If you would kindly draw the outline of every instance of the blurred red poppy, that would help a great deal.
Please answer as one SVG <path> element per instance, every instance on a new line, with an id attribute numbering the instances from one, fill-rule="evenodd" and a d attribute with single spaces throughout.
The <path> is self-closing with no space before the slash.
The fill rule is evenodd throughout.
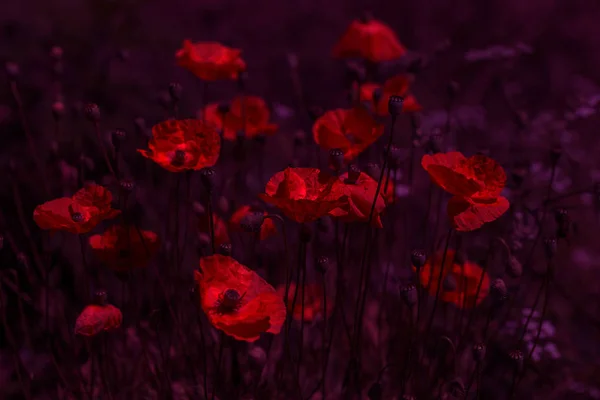
<path id="1" fill-rule="evenodd" d="M 159 123 L 152 128 L 152 137 L 148 144 L 149 150 L 138 149 L 139 153 L 155 162 L 170 172 L 181 172 L 191 170 L 198 170 L 212 166 L 218 161 L 220 150 L 220 137 L 214 128 L 198 120 L 192 119 L 184 120 L 170 120 Z"/>
<path id="2" fill-rule="evenodd" d="M 141 268 L 146 266 L 151 258 L 158 250 L 160 245 L 158 236 L 155 232 L 141 230 L 139 231 L 133 226 L 126 227 L 120 225 L 113 225 L 101 234 L 94 235 L 89 238 L 89 244 L 95 256 L 109 268 L 118 273 L 123 273 L 136 268 Z M 144 239 L 140 238 L 140 233 Z"/>
<path id="3" fill-rule="evenodd" d="M 119 328 L 122 322 L 122 312 L 116 307 L 108 304 L 106 305 L 88 305 L 77 318 L 75 324 L 75 333 L 82 336 L 91 337 L 103 332 L 108 332 Z"/>
<path id="4" fill-rule="evenodd" d="M 244 132 L 246 138 L 253 138 L 261 134 L 268 135 L 274 134 L 278 130 L 278 125 L 269 122 L 271 117 L 269 108 L 262 98 L 254 96 L 239 96 L 233 99 L 228 109 L 222 111 L 218 103 L 211 104 L 206 107 L 204 117 L 205 121 L 212 124 L 223 131 L 223 138 L 230 141 L 235 141 L 239 132 Z"/>
<path id="5" fill-rule="evenodd" d="M 229 237 L 227 224 L 219 217 L 215 214 L 213 214 L 213 226 L 215 238 L 214 239 L 216 247 L 226 244 L 231 243 Z M 204 213 L 199 216 L 198 225 L 198 231 L 202 233 L 211 234 L 209 222 L 209 213 Z"/>
<path id="6" fill-rule="evenodd" d="M 286 318 L 286 311 L 282 297 L 278 295 L 274 288 L 254 272 L 230 257 L 221 255 L 214 255 L 200 259 L 200 271 L 195 271 L 195 279 L 199 287 L 201 306 L 213 326 L 236 339 L 251 342 L 259 339 L 261 333 L 266 332 L 276 334 L 280 332 Z"/>
<path id="7" fill-rule="evenodd" d="M 268 214 L 267 212 L 253 209 L 250 205 L 244 205 L 234 212 L 230 219 L 229 224 L 231 231 L 240 231 L 244 230 L 241 225 L 245 222 L 243 221 L 248 218 L 253 213 L 259 213 L 264 216 Z M 271 236 L 275 235 L 277 231 L 275 224 L 272 219 L 264 219 L 260 228 L 260 240 L 264 240 Z"/>
<path id="8" fill-rule="evenodd" d="M 304 321 L 309 322 L 315 320 L 317 316 L 323 316 L 324 301 L 324 294 L 322 285 L 315 283 L 305 285 L 304 290 Z M 291 310 L 296 288 L 296 284 L 292 282 L 289 287 L 287 303 L 288 305 L 288 312 L 291 312 L 294 319 L 300 321 L 302 320 L 302 301 L 301 292 L 302 288 L 298 286 L 298 291 L 296 297 L 296 302 L 293 311 Z M 332 314 L 334 304 L 328 297 L 327 306 L 327 318 Z M 278 286 L 278 292 L 282 297 L 285 296 L 285 285 Z"/>
<path id="9" fill-rule="evenodd" d="M 455 229 L 459 231 L 471 231 L 479 228 L 486 223 L 494 221 L 504 214 L 509 208 L 509 201 L 500 195 L 506 183 L 506 175 L 503 169 L 497 162 L 490 158 L 482 155 L 477 155 L 467 158 L 459 152 L 450 152 L 423 156 L 421 164 L 430 176 L 433 182 L 454 196 L 450 200 L 447 207 L 448 214 Z"/>
<path id="10" fill-rule="evenodd" d="M 189 40 L 184 40 L 182 47 L 176 54 L 177 65 L 187 69 L 199 78 L 206 81 L 211 81 L 232 79 L 233 80 L 238 78 L 240 72 L 245 71 L 246 65 L 244 61 L 241 57 L 241 50 L 228 47 L 216 42 L 201 42 L 193 43 Z"/>
<path id="11" fill-rule="evenodd" d="M 343 205 L 347 198 L 344 186 L 338 179 L 322 172 L 315 168 L 287 168 L 286 170 L 276 173 L 268 182 L 265 189 L 265 193 L 258 195 L 262 200 L 279 208 L 289 218 L 300 223 L 311 222 L 326 215 L 332 210 Z"/>
<path id="12" fill-rule="evenodd" d="M 328 214 L 345 222 L 367 222 L 370 214 L 378 184 L 379 183 L 365 173 L 361 172 L 355 182 L 349 181 L 347 172 L 339 177 L 340 181 L 344 183 L 345 189 L 348 196 L 347 200 L 343 206 L 333 210 Z M 383 188 L 383 184 L 375 202 L 375 208 L 373 212 L 372 224 L 379 228 L 383 227 L 380 217 L 386 206 L 385 200 L 382 196 Z"/>
<path id="13" fill-rule="evenodd" d="M 382 22 L 374 19 L 358 20 L 353 21 L 334 48 L 333 53 L 334 57 L 339 58 L 361 58 L 376 63 L 398 59 L 406 53 L 406 49 L 400 42 L 396 35 L 391 28 Z"/>
<path id="14" fill-rule="evenodd" d="M 361 102 L 366 102 L 371 104 L 376 113 L 381 116 L 385 116 L 389 114 L 388 109 L 388 103 L 391 96 L 402 96 L 404 99 L 402 110 L 405 113 L 417 112 L 423 109 L 414 96 L 409 93 L 410 85 L 410 80 L 408 76 L 404 75 L 398 75 L 389 79 L 382 85 L 374 83 L 365 83 L 360 86 L 360 98 Z"/>
<path id="15" fill-rule="evenodd" d="M 489 293 L 490 283 L 490 278 L 477 264 L 467 261 L 462 265 L 456 262 L 456 252 L 450 248 L 447 252 L 441 281 L 443 286 L 440 291 L 440 298 L 442 301 L 452 303 L 458 307 L 463 307 L 470 308 L 481 303 Z M 442 265 L 443 252 L 439 252 L 434 255 L 433 259 L 429 259 L 421 269 L 420 276 L 422 286 L 433 296 L 437 294 L 438 283 Z M 483 279 L 480 290 L 477 296 L 477 290 L 483 273 Z M 413 265 L 413 270 L 416 270 Z"/>
<path id="16" fill-rule="evenodd" d="M 357 107 L 350 109 L 339 109 L 328 111 L 316 120 L 313 126 L 313 136 L 316 143 L 326 150 L 339 149 L 343 151 L 345 162 L 350 161 L 360 154 L 378 139 L 384 133 L 384 126 L 378 123 L 364 107 Z"/>
<path id="17" fill-rule="evenodd" d="M 104 220 L 111 219 L 119 215 L 120 211 L 111 208 L 112 194 L 107 189 L 99 185 L 93 184 L 79 190 L 72 198 L 65 197 L 52 200 L 37 206 L 34 211 L 33 218 L 36 223 L 41 229 L 55 231 L 66 231 L 71 233 L 80 234 L 86 233 L 92 230 L 96 225 Z"/>

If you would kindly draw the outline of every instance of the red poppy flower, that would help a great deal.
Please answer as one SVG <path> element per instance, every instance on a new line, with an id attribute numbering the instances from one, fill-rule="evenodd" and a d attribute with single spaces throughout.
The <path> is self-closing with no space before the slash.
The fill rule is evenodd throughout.
<path id="1" fill-rule="evenodd" d="M 312 321 L 318 316 L 323 316 L 324 296 L 322 285 L 316 283 L 304 285 L 304 321 L 308 322 Z M 296 299 L 296 303 L 292 312 L 292 305 L 296 288 L 296 285 L 293 281 L 289 286 L 287 303 L 288 305 L 288 311 L 291 312 L 294 319 L 300 321 L 302 320 L 302 301 L 301 292 L 302 288 L 298 286 L 298 291 Z M 332 314 L 334 303 L 328 297 L 327 306 L 327 318 Z M 282 297 L 285 296 L 285 285 L 278 286 L 278 292 Z"/>
<path id="2" fill-rule="evenodd" d="M 212 325 L 235 339 L 250 342 L 257 340 L 263 332 L 278 334 L 282 327 L 286 318 L 286 311 L 282 297 L 278 295 L 274 288 L 254 272 L 230 257 L 221 255 L 214 255 L 200 259 L 200 271 L 195 271 L 195 279 L 198 284 L 202 307 Z"/>
<path id="3" fill-rule="evenodd" d="M 94 336 L 100 333 L 114 330 L 120 327 L 122 320 L 122 312 L 116 307 L 109 304 L 105 305 L 88 305 L 76 319 L 75 328 L 75 332 L 76 334 L 88 337 Z"/>
<path id="4" fill-rule="evenodd" d="M 189 170 L 199 170 L 203 168 L 212 166 L 218 161 L 220 150 L 220 137 L 214 128 L 198 120 L 192 119 L 184 120 L 170 120 L 159 123 L 152 128 L 152 137 L 148 144 L 149 150 L 138 149 L 139 153 L 155 162 L 170 172 L 181 172 Z"/>
<path id="5" fill-rule="evenodd" d="M 414 96 L 409 93 L 410 85 L 409 77 L 405 75 L 399 75 L 389 79 L 382 85 L 374 83 L 365 83 L 360 86 L 360 98 L 361 102 L 366 102 L 372 104 L 373 108 L 378 115 L 383 116 L 388 115 L 388 103 L 391 96 L 402 96 L 404 99 L 402 111 L 406 113 L 422 111 L 422 108 Z M 377 99 L 375 95 L 376 90 L 380 92 Z"/>
<path id="6" fill-rule="evenodd" d="M 42 229 L 56 231 L 66 231 L 71 233 L 80 234 L 89 232 L 99 223 L 104 220 L 113 218 L 119 215 L 120 211 L 111 208 L 112 194 L 105 188 L 99 185 L 93 184 L 79 190 L 72 198 L 65 197 L 52 200 L 37 206 L 34 211 L 33 218 L 37 225 Z"/>
<path id="7" fill-rule="evenodd" d="M 443 286 L 440 291 L 440 299 L 445 302 L 450 302 L 461 308 L 464 306 L 468 308 L 481 303 L 489 293 L 490 283 L 490 278 L 477 264 L 467 261 L 462 266 L 455 261 L 456 252 L 450 248 L 447 252 L 441 281 Z M 435 296 L 437 292 L 439 278 L 442 265 L 443 252 L 439 252 L 434 255 L 433 260 L 429 258 L 421 269 L 420 276 L 422 286 L 426 288 L 430 295 Z M 483 273 L 483 279 L 479 293 L 477 297 L 477 289 Z"/>
<path id="8" fill-rule="evenodd" d="M 344 160 L 348 161 L 352 160 L 377 140 L 384 133 L 384 126 L 378 123 L 364 107 L 356 107 L 352 109 L 338 109 L 326 112 L 316 120 L 313 126 L 313 136 L 316 143 L 326 150 L 339 149 L 344 153 Z"/>
<path id="9" fill-rule="evenodd" d="M 118 273 L 123 273 L 136 268 L 141 268 L 146 266 L 150 259 L 157 251 L 160 245 L 157 233 L 149 231 L 138 230 L 133 226 L 113 225 L 101 234 L 94 235 L 89 238 L 89 244 L 96 257 L 105 264 L 112 270 Z M 143 238 L 143 243 L 140 237 L 140 232 Z"/>
<path id="10" fill-rule="evenodd" d="M 214 236 L 215 246 L 218 247 L 224 244 L 231 243 L 230 238 L 228 232 L 227 224 L 219 217 L 213 213 L 213 222 Z M 205 213 L 199 216 L 198 225 L 198 231 L 210 235 L 209 214 Z"/>
<path id="11" fill-rule="evenodd" d="M 229 224 L 232 231 L 243 231 L 241 225 L 244 221 L 250 214 L 254 212 L 259 213 L 265 216 L 268 214 L 267 212 L 258 210 L 254 210 L 251 206 L 245 205 L 236 210 L 230 219 Z M 275 224 L 273 220 L 266 218 L 262 223 L 260 230 L 260 240 L 264 240 L 271 236 L 275 235 L 277 231 Z"/>
<path id="12" fill-rule="evenodd" d="M 206 107 L 204 117 L 207 122 L 215 125 L 218 129 L 222 129 L 224 139 L 231 141 L 236 140 L 238 133 L 244 131 L 247 138 L 253 138 L 261 134 L 270 135 L 274 134 L 278 130 L 278 125 L 270 123 L 270 111 L 266 103 L 262 98 L 254 96 L 238 96 L 232 100 L 228 110 L 224 113 L 219 108 L 219 104 L 211 104 Z"/>
<path id="13" fill-rule="evenodd" d="M 262 200 L 279 208 L 286 216 L 295 221 L 301 223 L 314 221 L 326 215 L 332 210 L 343 205 L 347 198 L 343 184 L 336 178 L 326 174 L 315 168 L 287 168 L 286 170 L 276 173 L 267 183 L 264 194 L 258 195 Z"/>
<path id="14" fill-rule="evenodd" d="M 339 58 L 362 58 L 370 61 L 376 63 L 397 59 L 401 57 L 406 53 L 406 49 L 400 42 L 396 35 L 390 27 L 383 23 L 373 19 L 365 21 L 359 20 L 353 21 L 334 48 L 333 53 L 334 57 Z"/>
<path id="15" fill-rule="evenodd" d="M 360 221 L 364 222 L 368 221 L 378 184 L 378 182 L 362 171 L 354 183 L 348 179 L 348 173 L 341 175 L 339 179 L 344 182 L 345 190 L 348 195 L 346 203 L 341 207 L 333 210 L 329 213 L 332 217 L 336 217 L 345 222 L 355 222 Z M 380 216 L 386 206 L 384 198 L 382 197 L 383 185 L 377 197 L 373 214 L 372 224 L 379 228 L 383 228 Z"/>
<path id="16" fill-rule="evenodd" d="M 184 40 L 182 49 L 178 50 L 176 54 L 177 65 L 185 68 L 201 79 L 207 81 L 211 81 L 231 79 L 233 80 L 238 78 L 239 73 L 245 71 L 246 65 L 244 61 L 241 57 L 241 50 L 228 47 L 216 42 L 201 42 L 193 43 L 189 40 Z"/>
<path id="17" fill-rule="evenodd" d="M 450 152 L 424 156 L 421 163 L 423 167 L 429 174 L 433 182 L 454 196 L 448 203 L 447 211 L 453 225 L 458 231 L 471 231 L 477 229 L 486 223 L 494 221 L 505 213 L 509 207 L 508 199 L 499 195 L 506 184 L 506 175 L 502 167 L 494 160 L 482 155 L 477 155 L 467 158 L 459 152 Z"/>

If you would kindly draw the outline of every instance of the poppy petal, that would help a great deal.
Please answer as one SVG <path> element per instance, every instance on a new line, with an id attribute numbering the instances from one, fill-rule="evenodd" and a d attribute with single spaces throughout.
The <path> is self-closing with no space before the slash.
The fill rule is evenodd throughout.
<path id="1" fill-rule="evenodd" d="M 507 199 L 503 197 L 499 197 L 493 203 L 478 203 L 470 202 L 461 197 L 455 196 L 449 200 L 447 207 L 447 213 L 455 229 L 459 231 L 472 231 L 481 227 L 486 223 L 493 222 L 505 213 L 509 207 L 509 203 Z"/>
<path id="2" fill-rule="evenodd" d="M 456 171 L 461 163 L 467 159 L 459 152 L 449 152 L 447 153 L 439 153 L 432 155 L 424 155 L 421 162 L 422 167 L 426 170 L 434 183 L 446 191 L 456 196 L 469 197 L 481 190 L 482 186 L 474 177 L 470 177 Z"/>

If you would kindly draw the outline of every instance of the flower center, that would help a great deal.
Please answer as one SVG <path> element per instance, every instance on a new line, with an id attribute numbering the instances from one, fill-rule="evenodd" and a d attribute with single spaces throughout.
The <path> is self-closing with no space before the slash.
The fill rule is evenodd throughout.
<path id="1" fill-rule="evenodd" d="M 176 150 L 173 156 L 172 161 L 172 165 L 179 166 L 184 164 L 185 160 L 185 151 L 181 150 Z"/>
<path id="2" fill-rule="evenodd" d="M 76 212 L 71 215 L 73 221 L 77 223 L 83 222 L 84 218 L 83 214 L 79 212 Z"/>
<path id="3" fill-rule="evenodd" d="M 219 296 L 218 303 L 218 308 L 221 313 L 224 313 L 236 311 L 240 307 L 241 301 L 243 296 L 235 289 L 227 289 Z"/>

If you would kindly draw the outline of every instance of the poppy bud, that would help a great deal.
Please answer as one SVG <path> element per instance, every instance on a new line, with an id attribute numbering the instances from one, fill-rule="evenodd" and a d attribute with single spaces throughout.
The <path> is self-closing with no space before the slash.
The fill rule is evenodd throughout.
<path id="1" fill-rule="evenodd" d="M 418 270 L 424 266 L 426 262 L 426 255 L 424 250 L 420 249 L 414 249 L 411 253 L 411 262 L 414 267 Z"/>
<path id="2" fill-rule="evenodd" d="M 59 120 L 64 116 L 65 112 L 65 108 L 64 104 L 60 101 L 57 101 L 53 103 L 52 108 L 52 113 L 55 120 Z"/>
<path id="3" fill-rule="evenodd" d="M 324 114 L 324 111 L 322 107 L 318 106 L 312 106 L 307 109 L 310 118 L 314 121 L 315 121 Z"/>
<path id="4" fill-rule="evenodd" d="M 560 209 L 556 210 L 555 215 L 555 220 L 557 224 L 557 238 L 565 238 L 568 236 L 570 229 L 570 220 L 567 209 Z"/>
<path id="5" fill-rule="evenodd" d="M 426 150 L 431 153 L 434 154 L 440 153 L 442 150 L 443 134 L 442 136 L 441 130 L 438 129 L 434 130 L 432 134 L 430 135 L 426 145 Z"/>
<path id="6" fill-rule="evenodd" d="M 79 212 L 76 212 L 71 214 L 71 219 L 72 217 L 73 222 L 78 223 L 82 222 L 84 219 L 84 218 L 83 214 Z"/>
<path id="7" fill-rule="evenodd" d="M 129 179 L 122 179 L 119 183 L 119 185 L 122 191 L 126 193 L 128 193 L 132 192 L 135 186 L 135 185 L 133 181 Z"/>
<path id="8" fill-rule="evenodd" d="M 454 292 L 458 287 L 458 285 L 456 279 L 453 275 L 449 274 L 444 278 L 443 283 L 443 290 L 449 292 Z"/>
<path id="9" fill-rule="evenodd" d="M 244 231 L 254 233 L 259 233 L 263 224 L 264 220 L 264 213 L 260 211 L 251 211 L 244 216 L 240 222 L 240 226 Z"/>
<path id="10" fill-rule="evenodd" d="M 17 258 L 17 262 L 21 268 L 22 267 L 24 269 L 28 269 L 29 267 L 29 260 L 26 254 L 19 252 L 16 257 Z"/>
<path id="11" fill-rule="evenodd" d="M 337 172 L 341 170 L 343 165 L 344 158 L 343 151 L 340 149 L 331 149 L 329 152 L 329 167 L 333 170 Z"/>
<path id="12" fill-rule="evenodd" d="M 304 144 L 306 140 L 306 136 L 305 132 L 301 130 L 298 130 L 294 132 L 293 141 L 295 147 L 299 147 L 303 145 Z"/>
<path id="13" fill-rule="evenodd" d="M 97 122 L 99 121 L 101 116 L 100 111 L 98 105 L 93 103 L 90 103 L 84 106 L 84 115 L 89 121 L 93 122 Z"/>
<path id="14" fill-rule="evenodd" d="M 506 270 L 507 274 L 513 278 L 518 278 L 522 276 L 523 271 L 523 267 L 519 260 L 515 257 L 513 256 L 509 256 L 508 261 L 506 268 Z"/>
<path id="15" fill-rule="evenodd" d="M 389 147 L 389 154 L 384 152 L 384 156 L 387 155 L 388 160 L 389 164 L 393 167 L 397 167 L 400 162 L 405 159 L 407 155 L 407 151 L 399 146 L 393 145 Z"/>
<path id="16" fill-rule="evenodd" d="M 301 227 L 300 232 L 300 240 L 304 243 L 309 243 L 312 237 L 312 233 L 311 228 L 307 225 L 303 224 Z"/>
<path id="17" fill-rule="evenodd" d="M 198 254 L 202 256 L 205 255 L 206 251 L 210 246 L 211 245 L 211 241 L 210 236 L 205 233 L 199 233 L 198 236 L 198 243 L 197 248 Z"/>
<path id="18" fill-rule="evenodd" d="M 63 55 L 63 49 L 59 46 L 54 46 L 51 48 L 50 55 L 51 59 L 55 61 L 59 61 L 62 59 Z"/>
<path id="19" fill-rule="evenodd" d="M 185 151 L 181 150 L 176 150 L 173 155 L 171 162 L 172 165 L 176 166 L 180 166 L 184 164 L 185 160 L 185 155 L 186 157 Z"/>
<path id="20" fill-rule="evenodd" d="M 547 258 L 551 259 L 555 256 L 558 249 L 558 244 L 556 238 L 548 238 L 544 240 L 544 247 Z"/>
<path id="21" fill-rule="evenodd" d="M 521 371 L 523 367 L 524 360 L 524 356 L 522 351 L 518 350 L 513 350 L 509 352 L 509 357 L 511 360 L 513 364 L 513 366 L 517 371 Z"/>
<path id="22" fill-rule="evenodd" d="M 18 64 L 14 62 L 7 62 L 5 65 L 5 69 L 9 79 L 12 80 L 16 79 L 20 73 L 20 69 Z"/>
<path id="23" fill-rule="evenodd" d="M 383 390 L 381 385 L 379 382 L 375 382 L 369 389 L 367 394 L 369 399 L 370 400 L 382 400 L 383 398 Z"/>
<path id="24" fill-rule="evenodd" d="M 348 177 L 345 181 L 344 183 L 349 184 L 356 184 L 359 178 L 361 173 L 360 168 L 355 164 L 353 164 L 348 167 Z"/>
<path id="25" fill-rule="evenodd" d="M 326 273 L 329 266 L 329 258 L 324 256 L 321 256 L 317 258 L 316 262 L 316 266 L 317 270 L 323 274 Z"/>
<path id="26" fill-rule="evenodd" d="M 552 148 L 550 156 L 551 163 L 552 165 L 556 165 L 558 162 L 562 154 L 562 148 L 557 146 L 556 146 Z"/>
<path id="27" fill-rule="evenodd" d="M 394 95 L 389 98 L 388 105 L 388 112 L 393 116 L 397 116 L 401 114 L 403 106 L 404 98 L 400 96 L 396 96 Z"/>
<path id="28" fill-rule="evenodd" d="M 448 392 L 452 395 L 457 397 L 461 397 L 465 395 L 466 389 L 465 391 L 465 386 L 461 378 L 457 377 L 452 380 L 448 385 Z"/>
<path id="29" fill-rule="evenodd" d="M 490 291 L 491 295 L 494 299 L 494 300 L 498 300 L 505 299 L 508 294 L 508 290 L 505 283 L 502 279 L 498 278 L 493 281 L 490 287 Z"/>
<path id="30" fill-rule="evenodd" d="M 182 86 L 178 83 L 173 82 L 169 84 L 169 89 L 168 87 L 170 97 L 173 102 L 177 102 L 181 99 L 182 91 Z"/>
<path id="31" fill-rule="evenodd" d="M 229 243 L 224 243 L 219 246 L 219 254 L 226 256 L 231 256 L 232 252 L 232 245 Z"/>
<path id="32" fill-rule="evenodd" d="M 473 346 L 473 357 L 476 362 L 481 362 L 485 358 L 486 352 L 486 347 L 484 343 L 478 343 Z"/>
<path id="33" fill-rule="evenodd" d="M 400 293 L 403 301 L 404 301 L 407 306 L 411 307 L 417 304 L 418 300 L 418 292 L 416 286 L 413 284 L 408 284 L 400 289 Z"/>
<path id="34" fill-rule="evenodd" d="M 122 129 L 116 129 L 111 132 L 111 141 L 114 147 L 118 150 L 120 147 L 121 143 L 123 143 L 126 138 L 126 132 Z"/>
<path id="35" fill-rule="evenodd" d="M 213 191 L 216 180 L 216 174 L 213 168 L 208 167 L 210 168 L 205 168 L 201 170 L 201 179 L 202 183 L 209 192 Z"/>
<path id="36" fill-rule="evenodd" d="M 379 165 L 375 163 L 368 163 L 365 168 L 365 172 L 372 178 L 376 180 L 378 180 L 380 176 L 381 172 L 381 169 Z"/>
<path id="37" fill-rule="evenodd" d="M 454 98 L 457 94 L 460 88 L 458 83 L 454 81 L 452 81 L 448 84 L 447 89 L 447 93 L 449 98 Z"/>
<path id="38" fill-rule="evenodd" d="M 162 92 L 158 94 L 157 100 L 159 105 L 165 109 L 168 110 L 170 109 L 173 103 L 173 101 L 169 93 L 167 92 Z"/>
<path id="39" fill-rule="evenodd" d="M 377 105 L 381 99 L 382 97 L 382 90 L 381 88 L 377 88 L 373 91 L 372 96 L 372 100 L 375 105 Z"/>
<path id="40" fill-rule="evenodd" d="M 99 289 L 94 292 L 93 300 L 94 304 L 101 306 L 105 306 L 107 303 L 107 291 L 103 289 Z"/>
<path id="41" fill-rule="evenodd" d="M 145 119 L 141 117 L 139 117 L 134 120 L 134 125 L 136 133 L 145 137 L 147 137 L 147 131 Z"/>
<path id="42" fill-rule="evenodd" d="M 230 110 L 230 104 L 225 102 L 224 102 L 217 104 L 217 113 L 221 115 L 223 115 L 227 114 Z"/>

